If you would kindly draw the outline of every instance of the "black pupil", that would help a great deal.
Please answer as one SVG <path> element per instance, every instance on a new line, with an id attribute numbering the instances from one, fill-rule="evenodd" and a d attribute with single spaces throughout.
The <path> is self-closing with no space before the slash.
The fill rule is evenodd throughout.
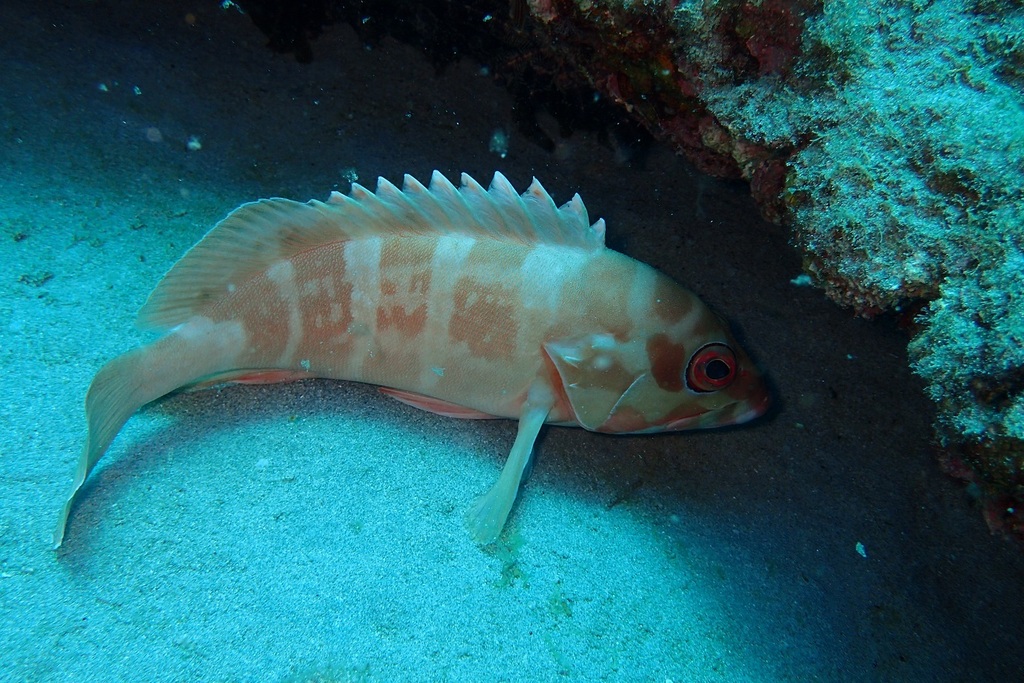
<path id="1" fill-rule="evenodd" d="M 724 361 L 720 359 L 711 359 L 705 366 L 705 373 L 708 378 L 712 380 L 721 380 L 727 377 L 730 372 L 730 366 Z"/>

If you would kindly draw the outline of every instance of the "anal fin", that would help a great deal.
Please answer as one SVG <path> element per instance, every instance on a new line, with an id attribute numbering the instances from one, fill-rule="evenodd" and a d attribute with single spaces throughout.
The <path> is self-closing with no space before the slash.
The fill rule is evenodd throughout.
<path id="1" fill-rule="evenodd" d="M 448 417 L 462 419 L 498 419 L 497 416 L 479 411 L 435 398 L 412 392 L 385 387 L 379 387 L 380 392 L 410 406 L 432 413 Z"/>
<path id="2" fill-rule="evenodd" d="M 234 384 L 254 385 L 280 383 L 303 380 L 317 377 L 317 375 L 304 371 L 281 369 L 274 369 L 268 370 L 261 369 L 257 370 L 235 370 L 205 378 L 201 381 L 189 387 L 189 391 L 202 390 L 221 385 Z"/>

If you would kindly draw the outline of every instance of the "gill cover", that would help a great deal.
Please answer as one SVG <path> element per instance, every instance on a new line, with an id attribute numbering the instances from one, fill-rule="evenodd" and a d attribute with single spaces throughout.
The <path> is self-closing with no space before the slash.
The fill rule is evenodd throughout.
<path id="1" fill-rule="evenodd" d="M 736 423 L 762 413 L 767 404 L 767 397 L 751 369 L 743 369 L 743 362 L 728 344 L 712 341 L 692 351 L 660 332 L 644 340 L 617 341 L 611 334 L 593 334 L 570 340 L 544 343 L 544 350 L 556 370 L 561 387 L 575 421 L 587 430 L 612 433 L 632 433 L 687 429 Z M 755 388 L 750 397 L 730 395 L 732 386 Z"/>
<path id="2" fill-rule="evenodd" d="M 639 341 L 618 341 L 610 334 L 592 334 L 575 339 L 544 343 L 544 350 L 557 371 L 561 386 L 576 420 L 583 428 L 592 431 L 639 431 L 647 426 L 636 421 L 649 410 L 657 410 L 661 392 L 651 375 L 645 345 Z M 630 424 L 621 424 L 624 419 Z"/>

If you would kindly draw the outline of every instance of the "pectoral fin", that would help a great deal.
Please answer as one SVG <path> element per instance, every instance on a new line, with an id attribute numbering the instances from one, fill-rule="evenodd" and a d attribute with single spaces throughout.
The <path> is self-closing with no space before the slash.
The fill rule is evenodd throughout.
<path id="1" fill-rule="evenodd" d="M 535 440 L 555 402 L 554 394 L 546 381 L 538 380 L 530 389 L 520 415 L 517 436 L 498 480 L 489 491 L 478 499 L 469 513 L 467 522 L 474 540 L 482 544 L 492 543 L 497 539 L 505 524 L 517 496 L 521 481 L 529 464 Z"/>

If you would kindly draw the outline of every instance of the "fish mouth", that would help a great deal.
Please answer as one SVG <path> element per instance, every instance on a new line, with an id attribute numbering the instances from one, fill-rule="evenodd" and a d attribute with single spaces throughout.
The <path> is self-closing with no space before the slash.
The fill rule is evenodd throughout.
<path id="1" fill-rule="evenodd" d="M 771 397 L 767 389 L 763 388 L 747 401 L 735 405 L 736 409 L 741 407 L 746 408 L 738 412 L 723 424 L 740 424 L 754 419 L 766 413 L 771 405 Z"/>
<path id="2" fill-rule="evenodd" d="M 681 417 L 666 424 L 661 428 L 666 431 L 680 431 L 690 429 L 710 428 L 741 424 L 754 419 L 766 413 L 771 404 L 771 397 L 766 389 L 762 389 L 746 400 L 735 403 L 718 410 Z"/>

